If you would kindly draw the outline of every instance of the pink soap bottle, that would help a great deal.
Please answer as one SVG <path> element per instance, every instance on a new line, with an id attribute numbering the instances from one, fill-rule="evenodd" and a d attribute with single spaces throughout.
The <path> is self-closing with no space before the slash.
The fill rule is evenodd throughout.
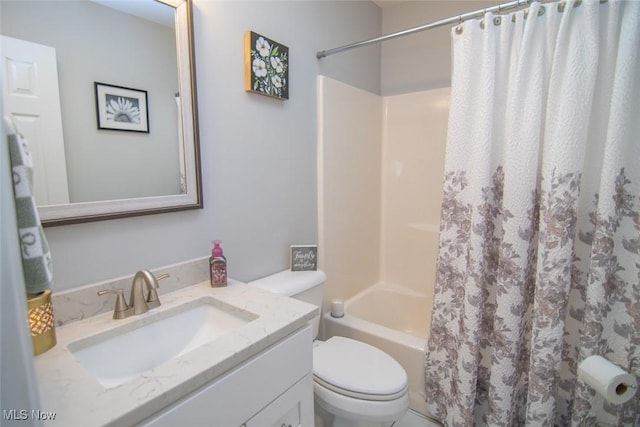
<path id="1" fill-rule="evenodd" d="M 210 281 L 212 287 L 222 287 L 227 286 L 227 263 L 223 253 L 220 240 L 214 240 L 214 245 L 210 259 Z"/>

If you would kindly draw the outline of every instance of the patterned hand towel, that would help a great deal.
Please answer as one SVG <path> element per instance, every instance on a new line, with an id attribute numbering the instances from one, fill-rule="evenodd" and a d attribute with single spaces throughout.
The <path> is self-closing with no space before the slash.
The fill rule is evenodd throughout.
<path id="1" fill-rule="evenodd" d="M 8 137 L 10 160 L 14 185 L 14 193 L 23 268 L 27 294 L 39 294 L 50 288 L 52 284 L 52 262 L 48 244 L 42 228 L 33 195 L 33 163 L 26 139 L 16 131 L 15 127 L 10 125 Z"/>

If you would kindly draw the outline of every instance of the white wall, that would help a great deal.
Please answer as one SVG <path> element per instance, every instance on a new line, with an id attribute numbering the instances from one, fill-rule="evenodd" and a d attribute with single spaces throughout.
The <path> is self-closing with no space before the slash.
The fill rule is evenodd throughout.
<path id="1" fill-rule="evenodd" d="M 316 160 L 316 75 L 324 74 L 375 93 L 379 92 L 379 46 L 318 61 L 315 56 L 316 51 L 380 34 L 381 10 L 372 2 L 350 1 L 258 2 L 194 0 L 195 46 L 205 209 L 49 228 L 45 229 L 53 256 L 55 291 L 133 273 L 140 268 L 153 268 L 207 255 L 214 237 L 222 239 L 230 275 L 238 280 L 249 280 L 287 268 L 289 245 L 317 243 Z M 246 30 L 253 30 L 290 47 L 290 100 L 282 101 L 243 92 L 243 35 Z"/>

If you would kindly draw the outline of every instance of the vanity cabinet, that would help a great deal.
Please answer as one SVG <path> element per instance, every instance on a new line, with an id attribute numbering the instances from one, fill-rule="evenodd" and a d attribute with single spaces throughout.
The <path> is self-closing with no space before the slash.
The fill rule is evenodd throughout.
<path id="1" fill-rule="evenodd" d="M 312 374 L 310 373 L 302 379 L 279 397 L 244 424 L 243 427 L 300 427 L 313 426 L 313 383 Z M 310 402 L 307 400 L 309 392 L 311 390 Z"/>
<path id="2" fill-rule="evenodd" d="M 219 377 L 152 416 L 138 425 L 153 427 L 197 426 L 244 427 L 299 427 L 313 427 L 312 336 L 311 326 L 305 326 Z"/>

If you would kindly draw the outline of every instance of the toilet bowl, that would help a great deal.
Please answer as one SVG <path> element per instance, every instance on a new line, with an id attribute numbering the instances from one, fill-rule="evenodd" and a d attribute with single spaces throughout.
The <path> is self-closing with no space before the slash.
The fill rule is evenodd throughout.
<path id="1" fill-rule="evenodd" d="M 316 427 L 389 427 L 405 414 L 409 406 L 407 383 L 407 374 L 400 364 L 390 356 L 379 349 L 368 344 L 345 337 L 334 336 L 325 341 L 314 340 L 313 345 L 313 379 Z M 248 283 L 277 294 L 286 295 L 322 307 L 326 275 L 321 271 L 292 272 L 288 270 Z M 312 320 L 314 338 L 318 336 L 320 315 Z"/>
<path id="2" fill-rule="evenodd" d="M 406 372 L 396 361 L 387 354 L 372 346 L 349 338 L 335 336 L 324 342 L 314 342 L 313 358 L 314 374 L 314 398 L 317 409 L 316 427 L 361 426 L 376 427 L 390 426 L 407 411 L 409 404 Z"/>

